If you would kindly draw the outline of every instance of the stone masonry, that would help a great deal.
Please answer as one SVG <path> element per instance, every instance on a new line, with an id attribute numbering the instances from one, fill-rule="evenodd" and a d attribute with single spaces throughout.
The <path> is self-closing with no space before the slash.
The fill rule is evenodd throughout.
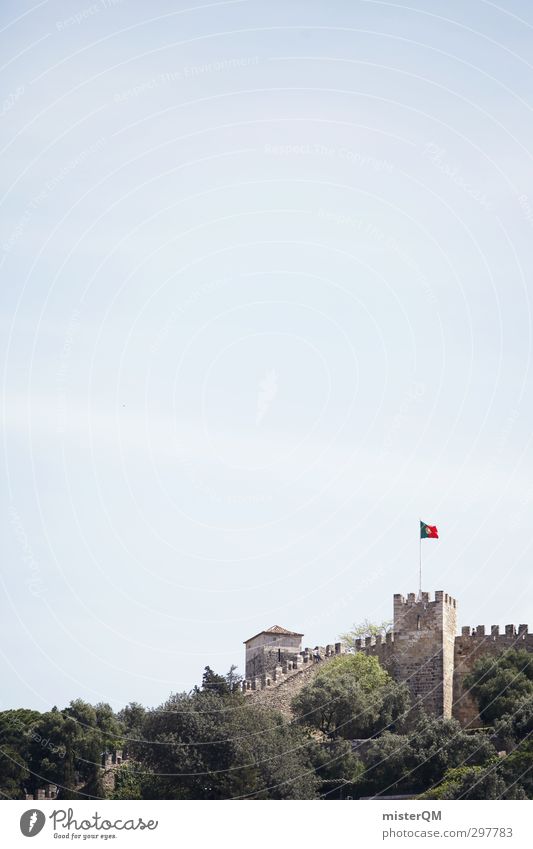
<path id="1" fill-rule="evenodd" d="M 454 641 L 456 629 L 456 600 L 439 590 L 431 602 L 428 593 L 422 593 L 418 600 L 412 592 L 405 598 L 397 593 L 394 597 L 394 614 L 392 640 L 391 645 L 393 649 L 390 665 L 390 672 L 396 680 L 407 682 L 413 701 L 434 715 L 451 716 L 454 654 Z"/>
<path id="2" fill-rule="evenodd" d="M 301 639 L 303 634 L 291 631 L 276 625 L 259 633 L 245 641 L 246 653 L 246 661 L 245 670 L 246 678 L 251 679 L 262 676 L 266 673 L 270 673 L 278 665 L 282 665 L 295 660 L 301 651 Z"/>
<path id="3" fill-rule="evenodd" d="M 486 634 L 484 626 L 464 627 L 460 636 L 456 636 L 457 603 L 453 596 L 438 590 L 433 600 L 426 591 L 418 597 L 412 592 L 405 598 L 399 594 L 394 595 L 392 631 L 380 637 L 356 641 L 355 650 L 376 657 L 394 679 L 407 684 L 414 704 L 420 705 L 433 715 L 457 718 L 463 726 L 475 727 L 480 724 L 476 703 L 465 688 L 464 679 L 479 658 L 487 654 L 494 657 L 509 648 L 523 648 L 533 653 L 533 634 L 529 634 L 527 625 L 506 625 L 504 634 L 499 634 L 499 626 L 491 626 L 490 634 Z M 290 703 L 295 694 L 308 682 L 327 660 L 341 654 L 344 650 L 340 643 L 301 650 L 301 634 L 274 626 L 246 641 L 246 678 L 243 682 L 243 690 L 251 699 L 290 714 Z M 318 664 L 313 657 L 317 650 L 321 659 Z"/>
<path id="4" fill-rule="evenodd" d="M 483 625 L 479 625 L 475 628 L 463 627 L 461 635 L 455 638 L 454 667 L 454 682 L 453 689 L 454 697 L 453 714 L 463 725 L 474 726 L 479 724 L 477 708 L 474 700 L 464 685 L 464 679 L 472 670 L 477 660 L 484 655 L 489 655 L 495 657 L 508 649 L 524 649 L 529 652 L 533 652 L 533 634 L 528 634 L 528 628 L 527 624 L 514 625 L 510 624 L 505 626 L 504 633 L 500 633 L 499 625 L 492 625 L 489 634 Z"/>

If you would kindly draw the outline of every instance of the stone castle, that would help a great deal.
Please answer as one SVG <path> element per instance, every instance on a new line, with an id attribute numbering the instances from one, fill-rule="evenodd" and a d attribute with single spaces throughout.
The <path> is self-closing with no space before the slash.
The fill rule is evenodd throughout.
<path id="1" fill-rule="evenodd" d="M 414 704 L 421 706 L 433 715 L 457 718 L 463 726 L 474 727 L 480 724 L 476 703 L 466 688 L 464 682 L 477 660 L 484 655 L 496 656 L 508 648 L 521 648 L 533 653 L 533 634 L 528 634 L 528 625 L 506 625 L 502 634 L 498 625 L 492 625 L 488 634 L 484 626 L 466 627 L 457 635 L 457 601 L 444 591 L 437 591 L 433 600 L 427 592 L 408 594 L 407 598 L 399 594 L 394 595 L 392 630 L 380 637 L 355 641 L 355 651 L 376 657 L 395 680 L 407 684 Z M 246 663 L 243 690 L 250 698 L 290 714 L 290 703 L 295 694 L 312 678 L 326 661 L 346 651 L 341 643 L 302 649 L 303 634 L 274 626 L 245 641 Z"/>

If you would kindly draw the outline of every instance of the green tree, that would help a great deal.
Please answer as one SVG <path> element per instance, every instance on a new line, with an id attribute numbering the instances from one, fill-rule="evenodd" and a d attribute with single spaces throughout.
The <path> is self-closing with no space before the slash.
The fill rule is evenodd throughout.
<path id="1" fill-rule="evenodd" d="M 483 765 L 497 754 L 491 742 L 484 733 L 471 734 L 464 731 L 456 720 L 424 715 L 410 735 L 410 745 L 414 762 L 413 785 L 421 790 L 440 781 L 447 770 L 451 768 L 474 765 Z"/>
<path id="2" fill-rule="evenodd" d="M 140 704 L 135 702 L 131 702 L 117 713 L 117 719 L 121 724 L 124 736 L 121 739 L 121 746 L 124 758 L 128 758 L 132 750 L 134 741 L 142 739 L 142 728 L 146 715 L 146 709 Z"/>
<path id="3" fill-rule="evenodd" d="M 510 754 L 502 758 L 499 765 L 499 771 L 506 786 L 511 790 L 516 786 L 523 789 L 528 799 L 533 799 L 533 741 L 530 736 L 521 741 L 513 750 Z"/>
<path id="4" fill-rule="evenodd" d="M 0 796 L 4 798 L 15 798 L 19 799 L 24 797 L 24 788 L 30 791 L 32 786 L 31 765 L 30 753 L 33 728 L 41 716 L 37 711 L 23 709 L 0 711 Z"/>
<path id="5" fill-rule="evenodd" d="M 109 798 L 117 800 L 120 799 L 129 799 L 131 800 L 142 799 L 142 778 L 140 765 L 131 761 L 126 762 L 115 770 L 115 785 L 113 791 L 109 794 Z"/>
<path id="6" fill-rule="evenodd" d="M 317 790 L 319 797 L 327 799 L 345 798 L 349 795 L 353 796 L 356 791 L 356 787 L 364 770 L 361 760 L 353 751 L 349 741 L 342 739 L 325 742 L 314 741 L 309 750 L 309 754 L 319 783 Z"/>
<path id="7" fill-rule="evenodd" d="M 518 745 L 523 740 L 533 735 L 533 698 L 528 696 L 517 702 L 512 713 L 505 714 L 499 719 L 495 721 L 495 736 L 498 742 L 498 748 L 510 751 Z"/>
<path id="8" fill-rule="evenodd" d="M 208 666 L 205 667 L 202 679 L 202 689 L 217 693 L 221 695 L 228 695 L 238 689 L 239 685 L 243 678 L 238 674 L 236 665 L 232 665 L 226 675 L 220 675 L 216 673 Z"/>
<path id="9" fill-rule="evenodd" d="M 416 764 L 408 736 L 390 733 L 386 731 L 379 737 L 373 740 L 366 749 L 363 756 L 364 770 L 359 777 L 358 796 L 372 796 L 381 794 L 390 795 L 397 793 L 409 793 L 413 782 L 409 777 Z"/>
<path id="10" fill-rule="evenodd" d="M 220 675 L 216 673 L 208 666 L 206 666 L 202 677 L 202 689 L 223 696 L 230 695 L 231 689 L 225 676 Z"/>
<path id="11" fill-rule="evenodd" d="M 361 777 L 361 795 L 368 796 L 381 794 L 386 795 L 398 793 L 421 793 L 442 781 L 448 770 L 473 765 L 484 765 L 497 755 L 494 747 L 484 734 L 467 734 L 456 720 L 422 715 L 413 729 L 407 734 L 401 735 L 386 733 L 375 739 L 370 745 L 364 755 L 365 771 Z"/>
<path id="12" fill-rule="evenodd" d="M 392 620 L 385 620 L 380 623 L 372 623 L 370 620 L 366 619 L 359 623 L 354 623 L 351 629 L 340 634 L 339 638 L 346 648 L 352 652 L 355 648 L 356 640 L 371 637 L 375 638 L 384 635 L 390 631 L 392 627 Z"/>
<path id="13" fill-rule="evenodd" d="M 297 695 L 292 701 L 292 708 L 296 717 L 303 723 L 319 730 L 330 737 L 351 739 L 371 736 L 396 720 L 408 710 L 409 700 L 407 689 L 402 685 L 396 684 L 375 658 L 362 653 L 342 655 L 329 661 Z"/>
<path id="14" fill-rule="evenodd" d="M 30 776 L 30 771 L 27 763 L 18 748 L 10 745 L 2 745 L 0 748 L 0 794 L 1 798 L 14 799 L 20 799 L 24 798 L 23 787 L 27 783 Z"/>
<path id="15" fill-rule="evenodd" d="M 282 798 L 315 798 L 317 783 L 309 752 L 313 742 L 304 730 L 287 723 L 276 712 L 253 705 L 239 693 L 216 688 L 174 695 L 156 710 L 148 711 L 142 729 L 143 741 L 135 745 L 135 755 L 142 773 L 142 792 L 144 798 L 185 799 L 222 799 L 240 797 L 261 799 Z"/>
<path id="16" fill-rule="evenodd" d="M 465 679 L 465 685 L 471 692 L 478 703 L 481 717 L 486 723 L 493 723 L 506 714 L 511 714 L 515 711 L 517 704 L 533 697 L 533 656 L 524 650 L 511 649 L 496 657 L 485 655 L 475 665 L 471 673 Z"/>
<path id="17" fill-rule="evenodd" d="M 117 718 L 123 727 L 125 735 L 138 737 L 146 715 L 146 709 L 139 703 L 135 702 L 131 702 L 117 713 Z"/>
<path id="18" fill-rule="evenodd" d="M 526 799 L 527 797 L 524 790 L 520 784 L 514 783 L 507 785 L 496 762 L 483 766 L 476 766 L 455 768 L 446 772 L 441 783 L 436 787 L 420 795 L 420 799 L 443 800 L 486 800 L 509 799 Z"/>

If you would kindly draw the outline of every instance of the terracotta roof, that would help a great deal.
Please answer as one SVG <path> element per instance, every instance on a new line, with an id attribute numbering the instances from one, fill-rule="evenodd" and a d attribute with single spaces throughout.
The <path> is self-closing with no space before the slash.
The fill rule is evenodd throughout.
<path id="1" fill-rule="evenodd" d="M 244 642 L 245 644 L 250 641 L 263 634 L 271 634 L 302 637 L 305 636 L 301 633 L 288 630 L 278 625 L 274 625 L 269 628 L 258 633 Z"/>

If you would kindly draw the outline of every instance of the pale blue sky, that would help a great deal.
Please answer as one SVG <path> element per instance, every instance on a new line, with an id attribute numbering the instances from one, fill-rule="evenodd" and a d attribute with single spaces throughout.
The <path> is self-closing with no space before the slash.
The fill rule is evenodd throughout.
<path id="1" fill-rule="evenodd" d="M 393 593 L 417 590 L 419 517 L 440 527 L 441 540 L 424 543 L 425 590 L 443 589 L 459 599 L 459 624 L 533 623 L 531 595 L 532 428 L 530 300 L 533 234 L 531 9 L 526 3 L 448 2 L 272 2 L 193 3 L 84 2 L 3 3 L 0 23 L 3 65 L 0 104 L 3 170 L 0 237 L 3 418 L 1 707 L 61 705 L 78 696 L 119 706 L 133 699 L 152 705 L 198 681 L 205 663 L 223 671 L 234 661 L 243 669 L 243 639 L 274 623 L 306 632 L 305 644 L 331 642 L 356 620 L 389 618 Z"/>

